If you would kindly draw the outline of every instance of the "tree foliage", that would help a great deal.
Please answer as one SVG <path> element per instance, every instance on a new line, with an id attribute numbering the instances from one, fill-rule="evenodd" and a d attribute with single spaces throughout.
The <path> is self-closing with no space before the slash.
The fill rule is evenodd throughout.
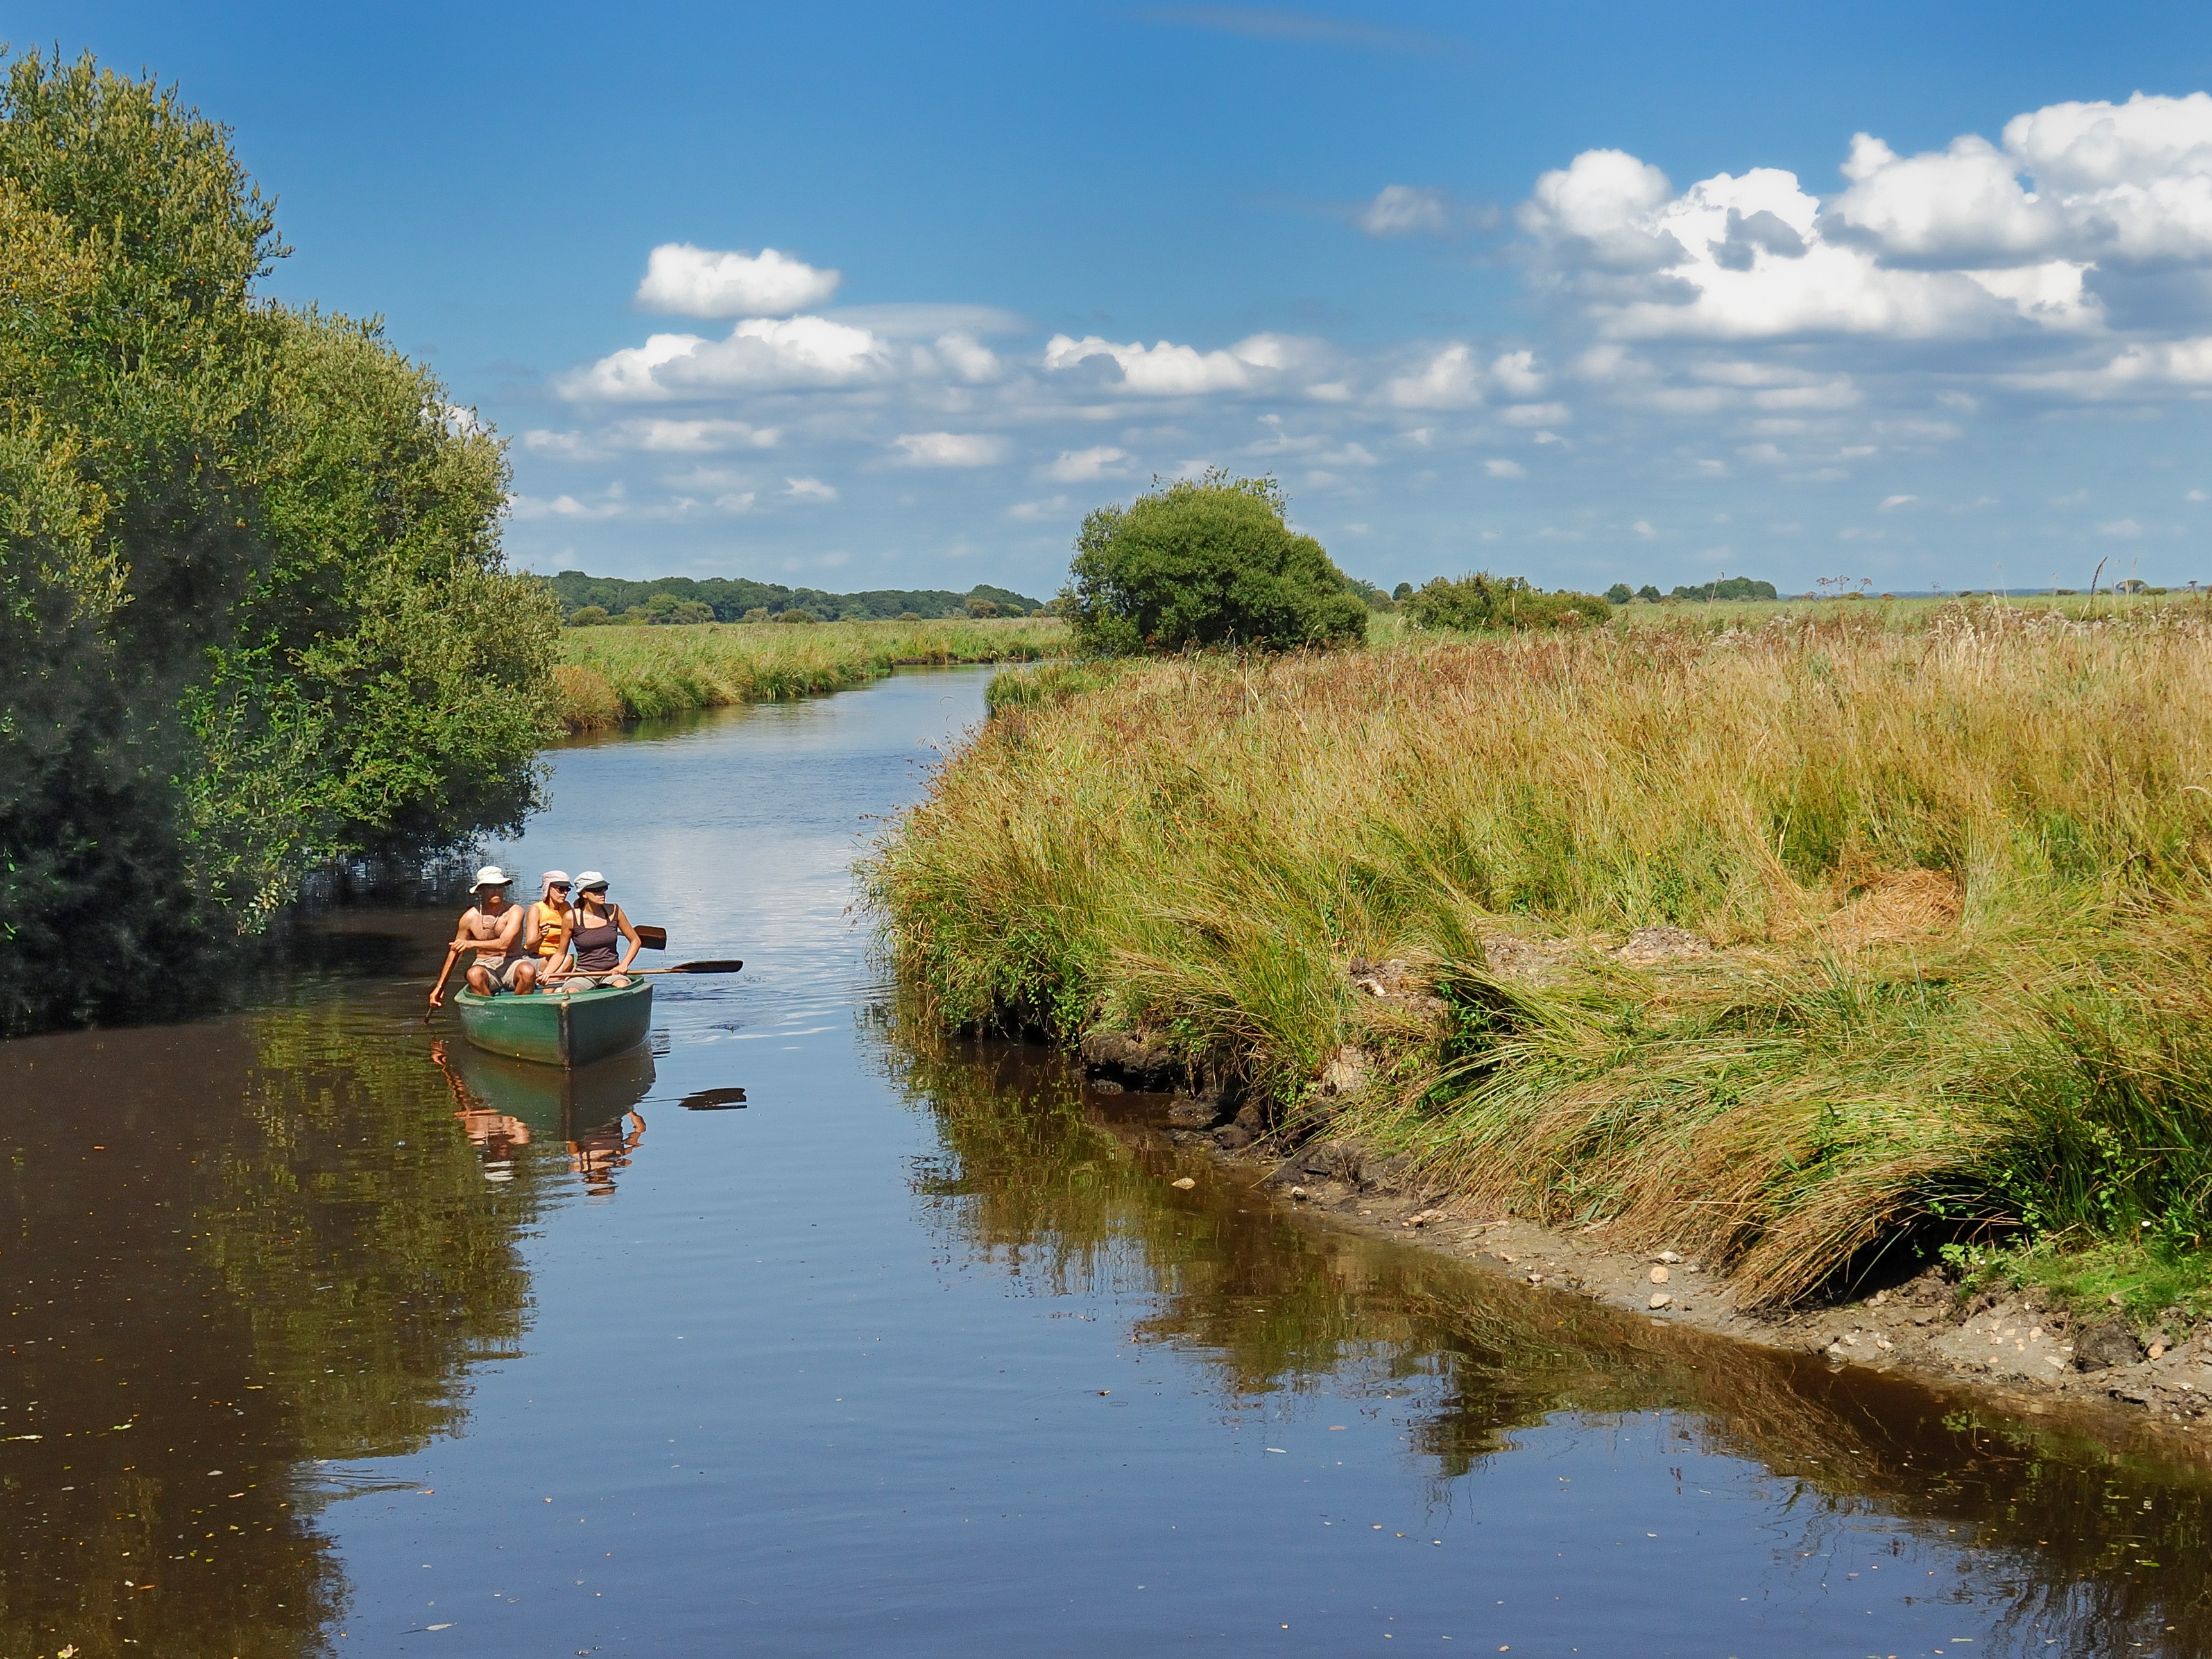
<path id="1" fill-rule="evenodd" d="M 8 64 L 0 94 L 0 1030 L 104 1014 L 270 913 L 304 859 L 431 846 L 515 820 L 533 789 L 530 757 L 549 725 L 552 602 L 505 570 L 496 540 L 507 475 L 498 441 L 449 409 L 442 388 L 363 324 L 260 302 L 252 285 L 282 254 L 270 209 L 232 154 L 227 134 L 154 83 L 29 56 Z"/>
<path id="2" fill-rule="evenodd" d="M 654 621 L 656 609 L 686 602 L 704 607 L 707 614 L 696 619 L 734 622 L 755 620 L 750 614 L 757 609 L 764 618 L 793 608 L 805 608 L 821 620 L 832 621 L 965 617 L 971 600 L 995 603 L 1003 615 L 1026 614 L 1040 609 L 1040 602 L 1006 589 L 981 584 L 963 595 L 945 590 L 875 590 L 841 594 L 737 578 L 696 578 L 673 577 L 640 580 L 595 576 L 573 570 L 561 572 L 549 581 L 572 624 L 585 609 L 596 608 L 616 618 L 641 609 L 644 621 Z"/>
<path id="3" fill-rule="evenodd" d="M 1605 623 L 1612 614 L 1607 599 L 1568 590 L 1546 594 L 1535 589 L 1524 578 L 1479 572 L 1462 578 L 1434 578 L 1403 601 L 1403 612 L 1418 627 L 1466 631 L 1542 629 Z"/>
<path id="4" fill-rule="evenodd" d="M 1775 600 L 1778 596 L 1777 588 L 1771 582 L 1735 576 L 1693 586 L 1676 585 L 1668 596 L 1679 601 L 1704 602 L 1717 600 Z"/>
<path id="5" fill-rule="evenodd" d="M 1106 656 L 1226 646 L 1278 649 L 1357 644 L 1365 636 L 1367 606 L 1316 540 L 1288 528 L 1285 497 L 1274 479 L 1233 479 L 1217 470 L 1151 490 L 1128 506 L 1107 506 L 1088 514 L 1077 538 L 1069 582 L 1060 599 L 1080 650 Z"/>

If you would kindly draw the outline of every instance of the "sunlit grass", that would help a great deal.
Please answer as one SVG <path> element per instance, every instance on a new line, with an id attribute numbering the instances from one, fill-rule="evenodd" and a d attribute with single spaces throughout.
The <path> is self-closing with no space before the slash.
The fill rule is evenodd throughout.
<path id="1" fill-rule="evenodd" d="M 1160 1028 L 1192 1050 L 1229 1050 L 1279 1114 L 1410 1152 L 1452 1186 L 1530 1214 L 1731 1262 L 1752 1294 L 1785 1299 L 1909 1238 L 2135 1238 L 2148 1229 L 2179 1250 L 2202 1247 L 2212 1165 L 2212 634 L 2185 603 L 2071 621 L 2056 606 L 1949 606 L 1907 626 L 1872 606 L 1832 602 L 1751 627 L 1600 629 L 1582 636 L 1423 644 L 1287 660 L 1046 666 L 994 687 L 995 718 L 879 851 L 867 874 L 893 956 L 949 1026 L 1024 1026 L 1066 1040 L 1095 1026 Z M 1404 959 L 1442 1010 L 1370 997 L 1346 972 L 1356 959 Z M 1663 923 L 1698 935 L 1710 954 L 1640 967 L 1616 953 L 1631 929 Z M 1380 1080 L 1356 1095 L 1323 1099 L 1315 1081 L 1347 1044 L 1368 1053 Z M 1534 977 L 1492 963 L 1516 939 L 1546 951 Z"/>
<path id="2" fill-rule="evenodd" d="M 570 732 L 586 731 L 704 708 L 814 695 L 864 685 L 899 666 L 1030 660 L 1066 650 L 1066 627 L 1054 617 L 962 621 L 723 624 L 564 629 L 561 637 L 562 661 L 555 672 L 562 694 L 562 718 Z"/>

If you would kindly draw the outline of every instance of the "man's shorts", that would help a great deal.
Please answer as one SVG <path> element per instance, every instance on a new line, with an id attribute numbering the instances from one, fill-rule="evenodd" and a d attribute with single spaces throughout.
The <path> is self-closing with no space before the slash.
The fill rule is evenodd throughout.
<path id="1" fill-rule="evenodd" d="M 526 957 L 494 960 L 480 957 L 476 966 L 483 967 L 493 982 L 493 995 L 503 991 L 512 993 L 518 991 L 520 971 L 526 966 L 534 966 L 531 958 Z"/>

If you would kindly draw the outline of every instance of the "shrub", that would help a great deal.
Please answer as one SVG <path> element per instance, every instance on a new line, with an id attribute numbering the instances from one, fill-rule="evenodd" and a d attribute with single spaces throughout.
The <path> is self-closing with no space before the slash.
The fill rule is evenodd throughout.
<path id="1" fill-rule="evenodd" d="M 1601 624 L 1610 619 L 1611 608 L 1603 598 L 1573 592 L 1541 593 L 1520 577 L 1500 578 L 1480 572 L 1461 578 L 1434 578 L 1405 602 L 1405 613 L 1418 627 L 1464 631 L 1537 629 Z"/>
<path id="2" fill-rule="evenodd" d="M 1276 649 L 1356 644 L 1364 639 L 1368 609 L 1316 540 L 1289 530 L 1281 487 L 1272 479 L 1232 479 L 1217 469 L 1201 478 L 1155 488 L 1125 508 L 1114 505 L 1095 510 L 1084 522 L 1062 602 L 1080 651 L 1107 655 L 1237 646 Z"/>
<path id="3" fill-rule="evenodd" d="M 744 612 L 742 618 L 743 622 L 752 624 L 765 623 L 771 620 L 770 613 L 765 606 L 750 608 Z"/>
<path id="4" fill-rule="evenodd" d="M 994 602 L 987 598 L 970 597 L 965 601 L 965 611 L 970 618 L 981 619 L 995 617 L 1000 614 L 1000 607 Z"/>
<path id="5" fill-rule="evenodd" d="M 608 612 L 603 606 L 590 605 L 579 608 L 566 619 L 567 626 L 579 627 L 607 625 L 611 620 Z"/>
<path id="6" fill-rule="evenodd" d="M 917 622 L 923 620 L 917 613 L 912 610 L 902 611 L 895 620 L 902 622 Z M 749 615 L 747 620 L 757 620 Z M 766 613 L 762 612 L 763 617 Z"/>
<path id="7" fill-rule="evenodd" d="M 787 624 L 814 624 L 817 619 L 811 611 L 804 608 L 794 607 L 781 613 L 774 619 L 778 622 Z"/>
<path id="8" fill-rule="evenodd" d="M 1640 601 L 1654 604 L 1661 602 L 1663 596 L 1654 585 L 1647 584 L 1637 590 L 1634 597 Z"/>
<path id="9" fill-rule="evenodd" d="M 1695 602 L 1719 600 L 1773 600 L 1778 597 L 1778 589 L 1771 583 L 1741 577 L 1725 578 L 1692 587 L 1676 586 L 1671 596 L 1679 600 Z"/>
<path id="10" fill-rule="evenodd" d="M 1603 596 L 1611 606 L 1624 606 L 1629 603 L 1636 596 L 1626 583 L 1617 582 L 1607 590 Z"/>
<path id="11" fill-rule="evenodd" d="M 1400 581 L 1392 590 L 1392 597 L 1394 601 L 1401 603 L 1411 596 L 1414 590 L 1410 582 Z"/>

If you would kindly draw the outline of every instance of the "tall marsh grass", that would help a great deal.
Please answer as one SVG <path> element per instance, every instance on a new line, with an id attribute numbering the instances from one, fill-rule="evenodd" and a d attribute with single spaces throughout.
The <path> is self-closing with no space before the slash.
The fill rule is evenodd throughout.
<path id="1" fill-rule="evenodd" d="M 1189 1052 L 1228 1050 L 1285 1123 L 1351 1133 L 1413 1154 L 1443 1182 L 1547 1219 L 1730 1262 L 1752 1295 L 1786 1300 L 1911 1232 L 2081 1235 L 2201 1244 L 2212 1177 L 2212 630 L 2173 611 L 2101 623 L 1985 607 L 1943 612 L 1918 631 L 1796 617 L 1723 634 L 1644 629 L 1252 662 L 1172 662 L 1091 673 L 1049 666 L 1027 694 L 994 694 L 994 717 L 878 848 L 866 874 L 895 959 L 948 1026 L 1028 1027 L 1067 1041 L 1098 1026 L 1166 1031 Z"/>
<path id="2" fill-rule="evenodd" d="M 621 627 L 565 629 L 562 635 L 562 661 L 555 670 L 563 724 L 570 732 L 587 731 L 705 708 L 815 695 L 862 686 L 899 666 L 1032 660 L 1066 650 L 1066 627 L 1055 618 L 949 621 Z"/>

